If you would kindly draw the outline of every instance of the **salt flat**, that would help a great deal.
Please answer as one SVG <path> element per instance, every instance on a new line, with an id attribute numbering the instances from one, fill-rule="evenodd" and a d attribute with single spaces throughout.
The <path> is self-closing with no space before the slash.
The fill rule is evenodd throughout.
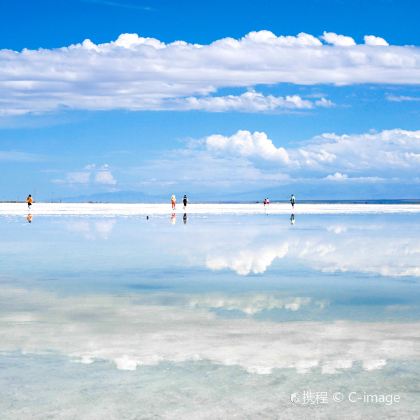
<path id="1" fill-rule="evenodd" d="M 169 213 L 185 213 L 182 204 L 178 205 L 175 211 L 172 211 L 170 204 L 148 204 L 140 203 L 136 204 L 118 203 L 36 203 L 32 206 L 31 213 L 39 215 L 83 215 L 118 216 L 153 215 L 165 215 Z M 329 204 L 320 203 L 310 204 L 296 204 L 293 213 L 300 214 L 374 214 L 420 213 L 420 204 L 351 204 L 347 203 Z M 190 214 L 288 214 L 292 213 L 291 205 L 287 203 L 272 203 L 266 209 L 261 203 L 245 204 L 238 204 L 199 203 L 188 205 L 186 212 Z M 0 203 L 0 215 L 20 215 L 27 214 L 28 210 L 25 203 Z"/>
<path id="2" fill-rule="evenodd" d="M 298 204 L 293 224 L 288 203 L 270 205 L 269 213 L 288 213 L 266 218 L 262 204 L 195 204 L 187 207 L 191 214 L 172 216 L 169 204 L 35 204 L 32 210 L 33 218 L 28 218 L 26 204 L 0 205 L 4 214 L 0 218 L 0 391 L 1 419 L 54 418 L 197 418 L 197 404 L 210 415 L 198 418 L 277 418 L 308 419 L 308 406 L 298 403 L 305 389 L 326 393 L 330 402 L 317 407 L 317 418 L 360 418 L 394 418 L 415 419 L 420 411 L 418 394 L 420 370 L 420 280 L 420 213 L 414 205 L 354 205 Z M 352 403 L 347 396 L 365 392 L 398 395 L 401 401 L 396 405 Z M 175 417 L 166 415 L 175 405 L 183 408 Z M 332 399 L 337 391 L 347 399 L 338 403 Z M 322 211 L 330 214 L 297 214 Z M 145 212 L 153 216 L 147 222 Z"/>

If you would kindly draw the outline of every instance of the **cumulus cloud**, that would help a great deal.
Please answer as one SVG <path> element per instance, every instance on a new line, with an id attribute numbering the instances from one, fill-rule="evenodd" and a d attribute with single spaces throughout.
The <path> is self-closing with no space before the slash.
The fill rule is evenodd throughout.
<path id="1" fill-rule="evenodd" d="M 329 44 L 331 44 L 335 46 L 344 47 L 355 46 L 356 44 L 353 38 L 348 36 L 341 35 L 331 32 L 324 32 L 322 37 L 321 38 L 327 42 Z"/>
<path id="2" fill-rule="evenodd" d="M 110 185 L 116 185 L 117 182 L 108 168 L 104 169 L 100 169 L 100 170 L 96 172 L 94 182 L 99 184 Z"/>
<path id="3" fill-rule="evenodd" d="M 363 37 L 366 45 L 377 46 L 389 46 L 388 42 L 384 39 L 383 38 L 371 35 L 367 35 Z"/>
<path id="4" fill-rule="evenodd" d="M 248 95 L 235 97 L 219 97 L 212 95 L 222 88 L 251 88 L 257 85 L 269 85 L 284 83 L 309 85 L 326 83 L 340 85 L 360 83 L 382 83 L 410 85 L 420 83 L 420 48 L 413 46 L 388 46 L 383 39 L 372 35 L 365 36 L 365 44 L 356 44 L 353 38 L 326 31 L 321 40 L 309 34 L 301 33 L 296 36 L 278 36 L 269 31 L 250 32 L 241 39 L 223 38 L 206 45 L 191 44 L 184 41 L 165 43 L 157 39 L 141 37 L 136 34 L 121 34 L 117 40 L 97 45 L 90 40 L 64 48 L 14 51 L 0 49 L 0 115 L 15 115 L 65 109 L 107 110 L 112 109 L 144 110 L 177 109 L 194 109 L 217 110 L 225 108 L 242 110 L 247 102 L 247 109 L 256 110 L 261 108 L 288 107 L 295 101 L 294 107 L 308 107 L 309 103 L 294 97 L 264 97 Z"/>
<path id="5" fill-rule="evenodd" d="M 407 195 L 416 196 L 419 182 L 418 169 L 420 154 L 420 131 L 394 129 L 377 132 L 373 131 L 357 134 L 347 134 L 325 133 L 301 142 L 288 142 L 287 146 L 282 146 L 282 142 L 264 132 L 253 132 L 246 130 L 223 134 L 213 134 L 200 139 L 190 140 L 184 148 L 165 151 L 153 159 L 144 161 L 142 165 L 125 169 L 125 173 L 138 181 L 134 188 L 142 189 L 151 188 L 155 191 L 168 193 L 168 189 L 179 188 L 184 189 L 188 182 L 190 192 L 199 193 L 202 200 L 203 189 L 207 189 L 222 199 L 226 199 L 226 190 L 231 194 L 278 187 L 280 192 L 283 185 L 311 186 L 321 183 L 328 183 L 332 189 L 341 186 L 356 193 L 351 198 L 360 197 L 380 188 L 385 183 L 392 184 L 395 191 L 401 185 L 409 185 L 411 190 Z M 330 178 L 336 173 L 345 174 L 347 178 L 341 177 L 341 184 Z"/>
<path id="6" fill-rule="evenodd" d="M 398 175 L 403 171 L 408 172 L 417 171 L 420 160 L 420 131 L 414 131 L 396 129 L 361 134 L 345 135 L 338 135 L 334 133 L 326 133 L 315 137 L 301 146 L 287 148 L 277 147 L 265 132 L 256 132 L 252 133 L 246 130 L 241 130 L 231 136 L 211 135 L 204 139 L 205 148 L 211 153 L 222 153 L 250 158 L 255 158 L 278 162 L 284 171 L 292 173 L 297 170 L 302 169 L 318 172 L 328 172 L 323 176 L 327 180 L 343 181 L 347 179 L 366 179 L 372 182 L 381 180 L 380 174 L 387 178 L 393 173 Z M 350 178 L 349 172 L 356 175 Z"/>
<path id="7" fill-rule="evenodd" d="M 209 136 L 205 139 L 205 143 L 208 150 L 214 152 L 232 153 L 247 157 L 258 157 L 263 159 L 279 161 L 285 163 L 289 163 L 289 157 L 287 152 L 284 148 L 274 146 L 273 142 L 268 138 L 266 133 L 262 132 L 256 132 L 252 133 L 246 130 L 241 130 L 229 137 L 221 135 L 213 135 Z"/>
<path id="8" fill-rule="evenodd" d="M 413 171 L 420 161 L 420 131 L 414 131 L 396 129 L 352 135 L 339 135 L 328 133 L 312 139 L 311 143 L 296 150 L 297 159 L 300 164 L 316 167 L 334 167 L 340 172 L 345 169 L 354 173 L 376 172 L 385 174 L 390 170 L 395 173 L 401 170 Z"/>
<path id="9" fill-rule="evenodd" d="M 54 183 L 61 184 L 82 184 L 86 185 L 91 184 L 97 184 L 102 185 L 113 186 L 117 184 L 117 182 L 113 176 L 108 164 L 106 164 L 99 166 L 95 164 L 87 164 L 82 171 L 77 171 L 69 172 L 66 174 L 64 179 L 57 179 L 53 180 Z"/>

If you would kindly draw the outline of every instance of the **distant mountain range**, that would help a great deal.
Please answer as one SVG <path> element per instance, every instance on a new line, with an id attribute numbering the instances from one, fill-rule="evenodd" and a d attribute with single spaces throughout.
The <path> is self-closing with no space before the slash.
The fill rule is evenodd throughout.
<path id="1" fill-rule="evenodd" d="M 299 202 L 315 202 L 319 201 L 326 202 L 375 202 L 379 203 L 394 202 L 420 202 L 420 198 L 414 198 L 409 196 L 398 198 L 387 196 L 386 191 L 380 188 L 373 192 L 370 189 L 369 194 L 361 184 L 358 194 L 343 194 L 340 185 L 332 186 L 326 190 L 324 186 L 321 193 L 316 186 L 307 186 L 295 185 L 293 189 L 289 186 L 282 187 L 270 188 L 269 189 L 236 193 L 215 193 L 206 191 L 199 193 L 192 192 L 188 195 L 190 202 L 222 202 L 226 203 L 233 202 L 262 202 L 265 197 L 269 197 L 272 202 L 277 201 L 288 201 L 291 193 L 295 194 Z M 54 201 L 71 202 L 92 202 L 115 203 L 160 203 L 169 202 L 171 194 L 163 193 L 152 195 L 139 191 L 116 191 L 112 192 L 106 192 L 70 197 L 65 197 Z M 179 202 L 182 198 L 185 192 L 175 192 Z"/>
<path id="2" fill-rule="evenodd" d="M 60 201 L 65 202 L 105 202 L 116 203 L 121 202 L 125 203 L 150 202 L 159 202 L 164 201 L 164 197 L 158 196 L 153 196 L 137 191 L 116 191 L 114 192 L 109 192 L 97 193 L 86 195 L 82 195 L 74 197 L 66 197 L 61 199 Z"/>

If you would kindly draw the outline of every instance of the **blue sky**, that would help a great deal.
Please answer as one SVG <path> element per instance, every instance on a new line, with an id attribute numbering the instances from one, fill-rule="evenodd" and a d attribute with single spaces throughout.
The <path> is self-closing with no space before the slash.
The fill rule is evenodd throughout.
<path id="1" fill-rule="evenodd" d="M 303 198 L 420 198 L 420 47 L 420 29 L 416 22 L 420 9 L 415 1 L 374 1 L 220 2 L 105 0 L 42 1 L 0 1 L 0 199 L 23 199 L 28 192 L 43 200 L 110 192 L 135 191 L 162 198 L 174 192 L 202 199 L 259 199 L 268 193 L 274 199 L 286 199 L 291 191 Z"/>

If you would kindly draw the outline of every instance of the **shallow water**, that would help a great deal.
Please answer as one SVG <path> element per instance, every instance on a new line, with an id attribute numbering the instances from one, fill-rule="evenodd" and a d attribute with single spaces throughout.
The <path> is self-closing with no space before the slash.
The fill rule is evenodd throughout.
<path id="1" fill-rule="evenodd" d="M 163 215 L 150 217 L 33 216 L 30 224 L 25 217 L 0 216 L 0 410 L 2 419 L 51 418 L 178 418 L 352 418 L 418 418 L 420 407 L 420 240 L 420 214 L 296 215 L 294 220 L 288 215 L 233 215 L 178 214 L 175 218 Z"/>

